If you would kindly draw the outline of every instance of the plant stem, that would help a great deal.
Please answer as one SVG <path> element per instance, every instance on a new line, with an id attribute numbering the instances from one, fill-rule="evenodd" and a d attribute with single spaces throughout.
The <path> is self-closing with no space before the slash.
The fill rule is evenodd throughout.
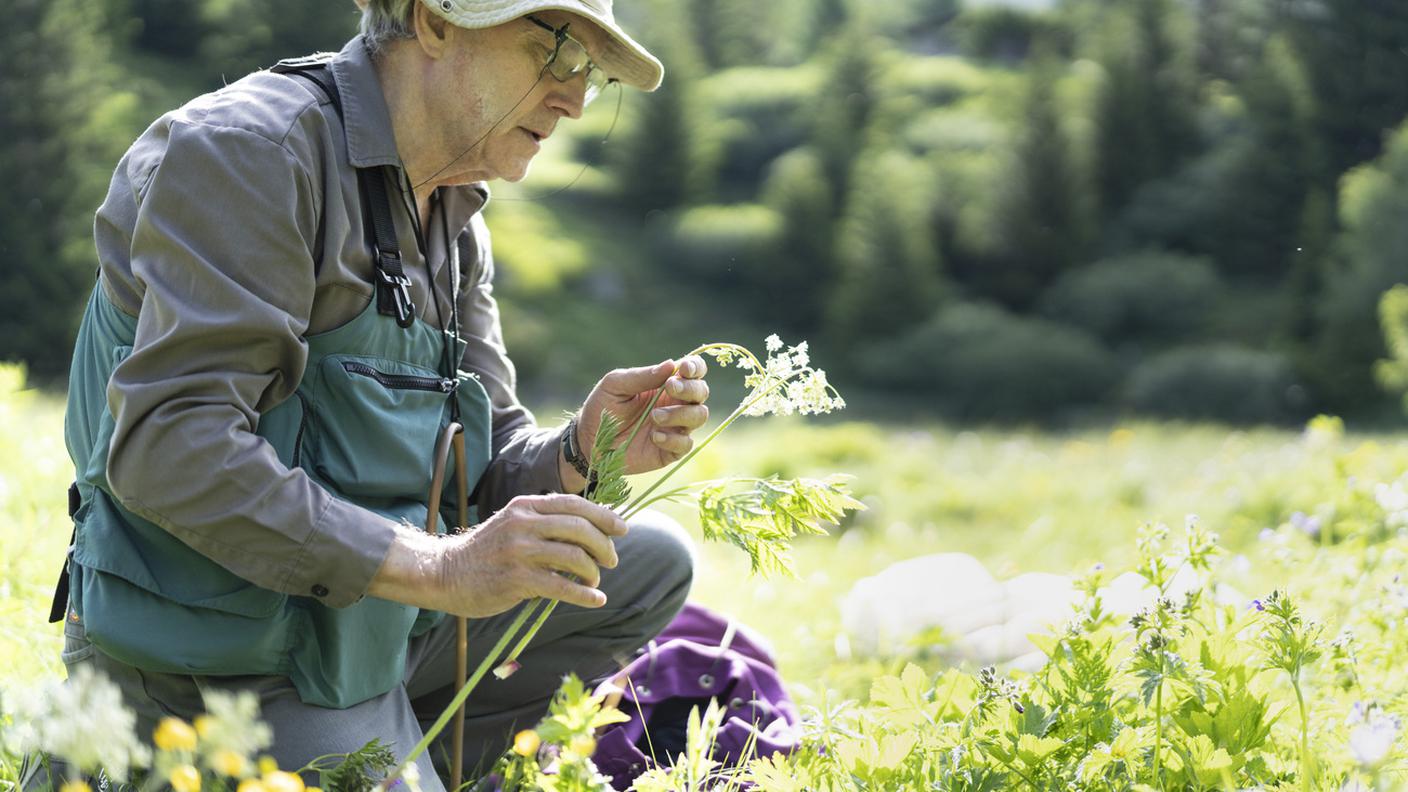
<path id="1" fill-rule="evenodd" d="M 542 611 L 525 633 L 522 638 L 509 653 L 504 662 L 515 661 L 542 626 L 558 604 L 558 600 L 550 600 Z M 537 597 L 529 606 L 530 611 L 546 600 Z"/>
<path id="2" fill-rule="evenodd" d="M 622 514 L 623 520 L 633 516 L 645 507 L 659 499 L 645 499 L 691 460 L 749 408 L 763 397 L 787 382 L 789 380 L 779 380 L 771 387 L 754 394 L 752 399 L 743 402 L 707 436 L 671 467 L 648 488 L 634 499 L 625 509 Z"/>
<path id="3" fill-rule="evenodd" d="M 1310 776 L 1308 742 L 1308 725 L 1306 707 L 1302 692 L 1296 674 L 1292 674 L 1292 685 L 1297 697 L 1301 722 L 1301 753 L 1300 758 L 1302 782 L 1302 789 L 1307 792 L 1311 789 Z"/>
<path id="4" fill-rule="evenodd" d="M 495 658 L 501 654 L 514 635 L 526 621 L 532 610 L 532 604 L 524 607 L 467 681 L 432 726 L 410 752 L 377 787 L 378 792 L 385 792 L 400 776 L 408 765 L 423 753 L 451 720 L 455 711 L 463 705 L 469 694 L 488 670 L 493 667 Z"/>
<path id="5" fill-rule="evenodd" d="M 1163 728 L 1162 709 L 1162 652 L 1161 650 L 1160 679 L 1156 691 L 1156 738 L 1154 756 L 1154 780 L 1156 788 L 1163 789 L 1161 773 L 1161 748 Z"/>

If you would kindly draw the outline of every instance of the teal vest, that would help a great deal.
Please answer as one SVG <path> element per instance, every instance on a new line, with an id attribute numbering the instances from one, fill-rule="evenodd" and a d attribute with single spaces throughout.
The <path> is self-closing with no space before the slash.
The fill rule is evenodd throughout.
<path id="1" fill-rule="evenodd" d="M 313 599 L 261 588 L 229 572 L 156 525 L 124 509 L 110 492 L 105 465 L 114 426 L 105 391 L 114 368 L 131 352 L 137 320 L 113 306 L 100 285 L 94 289 L 81 326 L 72 365 L 65 434 L 80 496 L 70 568 L 70 606 L 83 620 L 89 639 L 103 652 L 129 665 L 160 672 L 203 675 L 288 675 L 304 702 L 342 709 L 391 690 L 402 681 L 408 638 L 430 628 L 441 615 L 369 596 L 344 609 L 332 609 Z M 450 381 L 435 370 L 444 352 L 445 334 L 418 319 L 401 328 L 395 318 L 377 312 L 375 299 L 354 320 L 336 329 L 305 338 L 310 352 L 296 395 L 261 415 L 257 430 L 289 468 L 300 468 L 333 495 L 393 519 L 424 528 L 437 439 L 450 419 L 450 399 L 456 399 L 465 434 L 468 482 L 476 482 L 490 459 L 490 403 L 481 383 L 463 371 Z M 438 507 L 452 518 L 451 494 Z M 452 337 L 457 361 L 463 354 L 462 342 Z"/>

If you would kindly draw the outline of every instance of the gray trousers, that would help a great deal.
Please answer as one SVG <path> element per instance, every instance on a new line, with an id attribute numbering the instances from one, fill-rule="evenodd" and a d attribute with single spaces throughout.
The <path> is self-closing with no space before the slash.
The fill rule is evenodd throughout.
<path id="1" fill-rule="evenodd" d="M 587 681 L 608 677 L 670 622 L 684 604 L 692 581 L 693 567 L 689 538 L 675 522 L 657 513 L 646 512 L 632 519 L 629 535 L 615 540 L 620 562 L 616 568 L 602 571 L 601 588 L 608 596 L 607 606 L 590 610 L 560 603 L 520 658 L 522 668 L 504 681 L 487 675 L 467 699 L 464 756 L 466 780 L 488 772 L 517 729 L 530 728 L 540 719 L 565 673 L 574 672 Z M 268 750 L 282 769 L 295 770 L 321 755 L 352 752 L 377 737 L 401 759 L 417 744 L 455 694 L 456 619 L 446 617 L 431 631 L 410 640 L 403 684 L 382 695 L 346 709 L 331 709 L 302 703 L 288 678 L 276 676 L 219 677 L 175 675 L 142 670 L 107 657 L 87 640 L 81 624 L 66 620 L 63 661 L 70 671 L 83 664 L 107 675 L 121 688 L 126 704 L 136 712 L 138 735 L 147 742 L 160 719 L 171 714 L 189 721 L 204 711 L 201 690 L 253 691 L 260 698 L 262 719 L 272 727 L 275 744 Z M 517 607 L 499 616 L 468 621 L 468 667 L 471 674 L 517 614 Z M 441 792 L 448 783 L 451 730 L 448 726 L 418 763 L 424 792 Z M 38 769 L 21 785 L 27 790 L 42 789 L 44 778 Z"/>

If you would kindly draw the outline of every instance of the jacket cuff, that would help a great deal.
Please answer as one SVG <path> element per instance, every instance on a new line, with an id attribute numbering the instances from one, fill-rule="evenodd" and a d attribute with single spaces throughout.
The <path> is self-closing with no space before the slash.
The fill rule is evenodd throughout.
<path id="1" fill-rule="evenodd" d="M 343 608 L 356 603 L 364 597 L 372 580 L 383 565 L 396 533 L 396 523 L 387 518 L 334 497 L 329 497 L 328 502 L 292 567 L 293 571 L 285 589 L 292 594 L 311 597 L 328 607 Z"/>

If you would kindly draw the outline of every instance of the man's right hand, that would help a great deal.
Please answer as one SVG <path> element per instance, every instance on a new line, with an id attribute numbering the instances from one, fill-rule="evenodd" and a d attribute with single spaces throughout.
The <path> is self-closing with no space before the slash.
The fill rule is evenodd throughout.
<path id="1" fill-rule="evenodd" d="M 614 511 L 574 495 L 518 496 L 488 520 L 466 534 L 439 538 L 409 530 L 398 532 L 387 557 L 368 589 L 368 595 L 470 618 L 481 618 L 501 613 L 527 598 L 543 597 L 589 608 L 604 606 L 607 597 L 598 589 L 601 567 L 614 568 L 618 561 L 612 539 L 627 534 L 627 525 Z"/>

